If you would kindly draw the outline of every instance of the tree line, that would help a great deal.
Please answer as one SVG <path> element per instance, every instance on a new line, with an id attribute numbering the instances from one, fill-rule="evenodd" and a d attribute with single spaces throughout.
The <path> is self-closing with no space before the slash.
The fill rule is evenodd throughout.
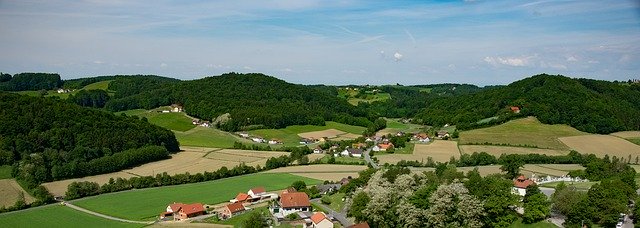
<path id="1" fill-rule="evenodd" d="M 2 73 L 0 73 L 0 91 L 10 91 L 51 90 L 61 88 L 63 84 L 59 74 L 47 73 L 21 73 L 13 75 Z"/>

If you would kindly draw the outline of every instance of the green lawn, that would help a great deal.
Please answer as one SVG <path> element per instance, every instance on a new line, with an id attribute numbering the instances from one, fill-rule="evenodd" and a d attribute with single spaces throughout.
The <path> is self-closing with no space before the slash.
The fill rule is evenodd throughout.
<path id="1" fill-rule="evenodd" d="M 90 84 L 82 88 L 85 90 L 103 90 L 108 91 L 108 88 L 109 84 L 114 80 L 109 80 L 105 81 L 102 81 Z"/>
<path id="2" fill-rule="evenodd" d="M 299 145 L 300 138 L 297 134 L 301 133 L 331 129 L 339 130 L 347 133 L 351 133 L 361 135 L 366 128 L 365 127 L 355 126 L 340 123 L 329 121 L 327 121 L 325 126 L 308 125 L 297 125 L 289 126 L 285 128 L 281 129 L 261 129 L 249 131 L 249 134 L 253 135 L 257 135 L 262 137 L 266 139 L 276 138 L 282 140 L 285 146 L 295 146 Z"/>
<path id="3" fill-rule="evenodd" d="M 422 128 L 423 126 L 416 124 L 407 124 L 399 122 L 399 119 L 390 119 L 388 118 L 386 119 L 387 123 L 387 128 L 396 129 L 398 129 L 405 132 L 419 132 Z"/>
<path id="4" fill-rule="evenodd" d="M 0 227 L 82 227 L 142 227 L 146 225 L 142 224 L 136 224 L 119 222 L 102 218 L 84 213 L 61 205 L 54 205 L 52 206 L 40 207 L 8 214 L 0 214 Z"/>
<path id="5" fill-rule="evenodd" d="M 403 148 L 396 148 L 394 152 L 396 154 L 413 154 L 414 149 L 415 145 L 416 144 L 407 142 Z M 380 154 L 384 154 L 384 152 L 377 152 Z"/>
<path id="6" fill-rule="evenodd" d="M 0 179 L 7 179 L 12 178 L 11 174 L 12 168 L 10 165 L 2 165 L 4 166 L 0 166 Z"/>
<path id="7" fill-rule="evenodd" d="M 322 182 L 318 180 L 293 175 L 285 173 L 260 173 L 200 183 L 127 191 L 118 193 L 102 195 L 80 200 L 74 202 L 75 205 L 97 212 L 117 217 L 133 220 L 154 220 L 159 213 L 165 210 L 167 205 L 174 202 L 193 203 L 198 202 L 206 204 L 215 204 L 225 202 L 234 197 L 239 192 L 245 192 L 252 187 L 263 186 L 268 191 L 283 189 L 289 186 L 295 181 L 299 180 L 303 180 L 309 185 L 314 185 Z"/>
<path id="8" fill-rule="evenodd" d="M 543 148 L 563 150 L 570 149 L 557 139 L 561 137 L 584 135 L 588 134 L 566 125 L 549 125 L 540 123 L 535 117 L 529 117 L 510 121 L 506 123 L 496 126 L 460 132 L 459 145 L 475 143 L 481 144 L 486 142 L 494 144 L 506 144 L 515 146 L 524 145 L 535 146 L 539 148 Z"/>
<path id="9" fill-rule="evenodd" d="M 129 116 L 137 116 L 141 115 L 146 112 L 148 112 L 148 110 L 142 109 L 135 109 L 131 110 L 123 111 L 119 112 L 115 112 L 114 114 L 119 116 L 123 113 Z"/>
<path id="10" fill-rule="evenodd" d="M 211 219 L 207 221 L 211 223 L 229 225 L 233 225 L 233 227 L 239 227 L 242 225 L 243 221 L 247 219 L 251 213 L 261 213 L 265 214 L 269 213 L 268 207 L 266 206 L 262 206 L 264 207 L 252 208 L 252 210 L 251 210 L 239 215 L 238 215 L 226 220 L 220 221 L 216 219 Z"/>
<path id="11" fill-rule="evenodd" d="M 353 97 L 348 99 L 348 102 L 353 105 L 358 105 L 358 103 L 363 102 L 372 103 L 370 102 L 379 101 L 384 101 L 390 99 L 391 99 L 391 95 L 388 93 L 379 93 L 377 94 L 368 94 L 366 98 L 355 98 Z"/>
<path id="12" fill-rule="evenodd" d="M 137 109 L 114 113 L 117 115 L 119 115 L 123 113 L 127 115 L 132 116 L 146 117 L 150 123 L 151 123 L 164 128 L 176 131 L 184 132 L 194 128 L 196 126 L 192 124 L 192 119 L 188 117 L 185 113 L 181 112 L 177 113 L 163 113 L 158 111 L 164 110 L 168 110 L 170 108 L 165 106 L 156 109 L 150 110 Z"/>
<path id="13" fill-rule="evenodd" d="M 336 193 L 328 197 L 331 199 L 331 204 L 327 206 L 333 210 L 338 212 L 342 211 L 342 207 L 343 208 L 345 203 L 342 199 L 345 195 L 345 193 Z"/>
<path id="14" fill-rule="evenodd" d="M 235 142 L 240 140 L 227 132 L 222 131 L 212 128 L 200 127 L 196 127 L 192 129 L 184 132 L 173 131 L 180 145 L 187 146 L 209 147 L 218 148 L 232 148 L 234 143 Z M 249 141 L 245 140 L 245 143 L 249 143 Z"/>
<path id="15" fill-rule="evenodd" d="M 514 228 L 557 228 L 557 226 L 551 223 L 544 221 L 539 222 L 531 224 L 527 224 L 523 223 L 521 219 L 518 219 L 517 221 L 510 225 L 512 226 L 509 227 Z"/>
<path id="16" fill-rule="evenodd" d="M 600 182 L 565 182 L 565 185 L 574 187 L 578 190 L 585 190 L 583 191 L 589 190 L 591 186 Z M 561 182 L 553 182 L 549 183 L 544 183 L 539 186 L 551 188 L 555 188 Z"/>

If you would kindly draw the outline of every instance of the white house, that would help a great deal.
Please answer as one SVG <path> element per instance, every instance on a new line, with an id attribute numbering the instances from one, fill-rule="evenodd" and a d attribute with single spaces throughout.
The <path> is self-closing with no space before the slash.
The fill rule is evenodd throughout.
<path id="1" fill-rule="evenodd" d="M 526 188 L 531 185 L 535 185 L 535 182 L 534 182 L 528 178 L 524 177 L 526 176 L 521 175 L 513 181 L 514 185 L 513 184 L 512 192 L 521 196 L 525 196 L 526 194 Z"/>
<path id="2" fill-rule="evenodd" d="M 333 228 L 334 226 L 333 222 L 322 212 L 317 212 L 312 215 L 310 219 L 311 221 L 311 226 L 306 224 L 302 227 L 321 228 Z"/>
<path id="3" fill-rule="evenodd" d="M 244 132 L 240 132 L 239 134 L 238 132 L 238 135 L 244 138 L 249 138 L 250 135 L 248 133 Z"/>
<path id="4" fill-rule="evenodd" d="M 270 209 L 276 218 L 280 219 L 284 219 L 287 215 L 299 212 L 311 212 L 312 208 L 307 194 L 303 192 L 285 192 L 280 195 L 280 200 L 279 198 L 278 204 L 271 208 Z"/>
<path id="5" fill-rule="evenodd" d="M 252 141 L 258 143 L 263 143 L 264 141 L 264 139 L 256 137 L 252 138 Z"/>
<path id="6" fill-rule="evenodd" d="M 314 155 L 315 154 L 321 154 L 325 152 L 321 149 L 322 148 L 317 147 L 313 150 Z"/>
<path id="7" fill-rule="evenodd" d="M 247 194 L 253 198 L 256 198 L 261 197 L 261 196 L 266 194 L 264 187 L 255 187 L 257 188 L 253 188 L 248 191 Z"/>

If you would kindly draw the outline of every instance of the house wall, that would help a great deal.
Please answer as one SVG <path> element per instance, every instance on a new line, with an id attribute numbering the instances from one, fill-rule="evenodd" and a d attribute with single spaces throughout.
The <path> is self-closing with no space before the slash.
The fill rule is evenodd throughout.
<path id="1" fill-rule="evenodd" d="M 290 214 L 303 211 L 311 211 L 311 208 L 309 207 L 295 207 L 291 208 L 281 208 L 281 213 L 282 211 L 283 216 L 286 216 L 285 217 Z"/>
<path id="2" fill-rule="evenodd" d="M 326 219 L 324 221 L 323 219 L 320 223 L 316 224 L 313 225 L 314 228 L 333 228 L 334 226 L 332 222 Z"/>

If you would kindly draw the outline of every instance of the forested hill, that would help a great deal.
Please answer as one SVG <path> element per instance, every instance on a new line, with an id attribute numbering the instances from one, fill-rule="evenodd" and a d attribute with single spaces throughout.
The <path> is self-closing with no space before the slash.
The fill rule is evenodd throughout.
<path id="1" fill-rule="evenodd" d="M 208 120 L 212 120 L 226 113 L 230 113 L 230 118 L 218 126 L 223 130 L 235 131 L 247 126 L 277 128 L 301 124 L 311 124 L 322 125 L 326 119 L 355 125 L 366 126 L 372 123 L 369 119 L 365 118 L 366 112 L 360 111 L 343 100 L 330 93 L 307 86 L 288 83 L 279 79 L 261 74 L 245 74 L 229 73 L 218 76 L 189 81 L 185 81 L 163 88 L 148 91 L 132 96 L 110 100 L 105 107 L 112 111 L 118 111 L 139 108 L 147 109 L 174 103 L 183 104 L 185 110 L 189 115 Z"/>
<path id="2" fill-rule="evenodd" d="M 100 110 L 81 107 L 74 104 L 51 98 L 40 98 L 0 92 L 0 152 L 0 165 L 14 165 L 14 176 L 31 184 L 35 184 L 45 181 L 111 172 L 155 160 L 166 158 L 169 152 L 179 151 L 178 142 L 172 132 L 133 117 L 124 117 Z"/>
<path id="3" fill-rule="evenodd" d="M 563 76 L 557 76 L 542 74 L 514 82 L 507 86 L 488 89 L 472 94 L 450 97 L 431 97 L 427 100 L 425 108 L 414 117 L 427 124 L 440 125 L 447 124 L 458 124 L 462 129 L 472 127 L 476 122 L 485 118 L 500 116 L 506 118 L 512 117 L 516 114 L 509 114 L 511 105 L 521 107 L 521 113 L 516 116 L 536 116 L 541 122 L 549 124 L 567 124 L 580 130 L 592 133 L 608 133 L 625 130 L 640 130 L 640 85 L 636 84 L 618 83 L 586 79 L 574 79 Z"/>
<path id="4" fill-rule="evenodd" d="M 59 74 L 47 73 L 21 73 L 13 75 L 8 74 L 0 73 L 0 91 L 16 91 L 39 90 L 50 90 L 62 87 L 63 83 Z"/>

